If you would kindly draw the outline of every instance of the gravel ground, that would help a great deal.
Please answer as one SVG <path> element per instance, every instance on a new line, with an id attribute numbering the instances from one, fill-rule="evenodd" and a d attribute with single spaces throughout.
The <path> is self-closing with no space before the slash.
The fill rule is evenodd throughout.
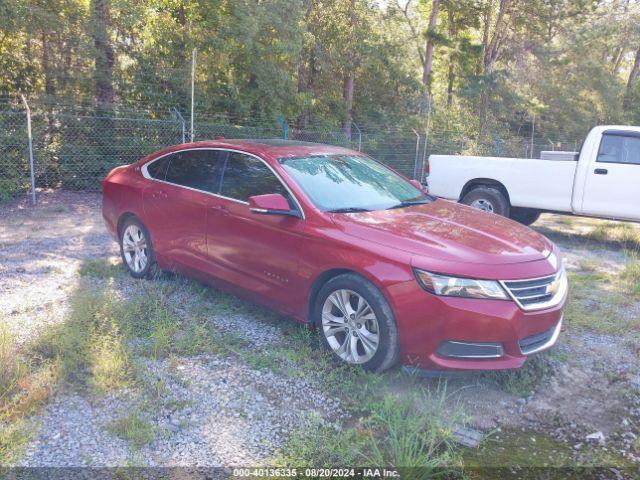
<path id="1" fill-rule="evenodd" d="M 143 399 L 126 395 L 88 398 L 77 395 L 61 395 L 51 403 L 40 418 L 39 435 L 29 447 L 19 465 L 40 467 L 53 466 L 124 466 L 133 459 L 137 464 L 153 467 L 219 467 L 259 465 L 272 456 L 287 440 L 292 433 L 314 422 L 337 425 L 342 416 L 334 413 L 340 409 L 340 402 L 325 397 L 303 379 L 289 379 L 269 373 L 253 370 L 228 359 L 207 355 L 194 358 L 182 358 L 177 361 L 146 362 L 147 375 L 162 382 L 165 392 L 171 392 L 157 408 L 150 409 L 141 404 Z M 153 428 L 154 441 L 140 449 L 132 449 L 128 443 L 110 434 L 108 425 L 133 411 Z"/>
<path id="2" fill-rule="evenodd" d="M 236 358 L 212 355 L 143 361 L 145 375 L 162 383 L 169 396 L 156 403 L 136 392 L 123 391 L 116 395 L 98 396 L 80 392 L 58 392 L 41 412 L 29 420 L 34 432 L 33 440 L 18 464 L 32 466 L 109 466 L 120 465 L 181 466 L 257 465 L 268 460 L 298 430 L 314 421 L 337 426 L 347 417 L 337 399 L 323 393 L 322 386 L 297 378 L 256 370 Z M 529 399 L 507 394 L 479 376 L 451 382 L 460 400 L 472 417 L 474 425 L 484 431 L 499 427 L 524 427 L 553 434 L 557 438 L 578 444 L 590 433 L 599 431 L 629 458 L 632 435 L 640 436 L 640 364 L 637 351 L 614 335 L 565 331 L 555 351 L 554 372 Z M 117 245 L 104 229 L 100 212 L 100 195 L 63 192 L 44 192 L 36 210 L 21 202 L 2 206 L 0 213 L 0 322 L 5 322 L 21 342 L 37 337 L 45 328 L 64 319 L 69 309 L 69 297 L 81 281 L 77 271 L 83 259 L 118 257 Z M 569 228 L 555 216 L 545 214 L 536 228 L 552 237 L 565 252 L 568 268 L 577 269 L 584 258 L 599 260 L 607 271 L 620 271 L 628 259 L 621 250 L 605 245 L 585 245 L 562 233 Z M 236 334 L 257 347 L 265 349 L 281 344 L 283 336 L 272 314 L 256 309 L 223 315 L 211 315 L 213 327 Z M 110 424 L 134 411 L 152 428 L 154 441 L 138 449 L 113 434 Z M 124 275 L 116 280 L 118 290 L 125 296 L 139 292 L 141 283 Z M 200 300 L 195 293 L 181 290 L 171 300 L 178 309 Z M 103 279 L 83 279 L 99 284 Z"/>

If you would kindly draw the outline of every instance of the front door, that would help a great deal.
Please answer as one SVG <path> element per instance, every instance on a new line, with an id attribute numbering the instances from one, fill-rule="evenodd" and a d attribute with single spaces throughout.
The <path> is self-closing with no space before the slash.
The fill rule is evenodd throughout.
<path id="1" fill-rule="evenodd" d="M 640 203 L 640 152 L 640 134 L 626 131 L 604 131 L 597 156 L 587 172 L 581 214 L 635 220 L 640 219 L 639 207 Z"/>
<path id="2" fill-rule="evenodd" d="M 248 206 L 248 198 L 253 195 L 280 193 L 289 198 L 292 208 L 299 208 L 281 181 L 263 161 L 253 156 L 237 152 L 229 152 L 222 175 L 221 203 L 208 211 L 207 220 L 207 243 L 210 259 L 222 268 L 226 280 L 254 294 L 258 301 L 274 305 L 287 312 L 301 285 L 297 278 L 299 249 L 304 237 L 304 220 L 289 216 L 267 215 L 251 212 Z"/>

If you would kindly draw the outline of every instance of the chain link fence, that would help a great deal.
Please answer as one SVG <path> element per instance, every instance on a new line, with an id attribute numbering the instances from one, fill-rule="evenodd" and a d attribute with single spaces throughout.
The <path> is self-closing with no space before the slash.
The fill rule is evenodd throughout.
<path id="1" fill-rule="evenodd" d="M 160 119 L 147 112 L 110 112 L 109 115 L 96 113 L 89 108 L 68 109 L 49 104 L 31 106 L 31 119 L 33 134 L 34 173 L 36 188 L 60 188 L 74 190 L 98 191 L 101 187 L 100 180 L 115 166 L 134 162 L 144 156 L 165 147 L 189 140 L 188 124 L 175 108 Z M 342 129 L 319 128 L 313 129 L 289 128 L 282 118 L 255 126 L 235 125 L 221 117 L 201 117 L 194 126 L 196 140 L 213 139 L 217 137 L 234 138 L 283 138 L 336 145 L 362 151 L 383 162 L 410 178 L 424 179 L 426 159 L 433 153 L 525 157 L 539 157 L 541 150 L 577 149 L 578 143 L 570 140 L 555 142 L 537 139 L 534 143 L 529 139 L 517 136 L 508 138 L 486 135 L 480 140 L 461 131 L 434 130 L 423 132 L 412 130 L 384 129 L 361 131 L 356 124 L 350 139 Z M 0 200 L 6 200 L 30 191 L 29 153 L 27 131 L 27 114 L 23 106 L 16 104 L 0 104 Z"/>
<path id="2" fill-rule="evenodd" d="M 24 110 L 10 108 L 0 112 L 0 201 L 7 200 L 19 192 L 26 192 L 30 187 L 30 173 L 28 157 L 27 122 L 27 116 Z"/>

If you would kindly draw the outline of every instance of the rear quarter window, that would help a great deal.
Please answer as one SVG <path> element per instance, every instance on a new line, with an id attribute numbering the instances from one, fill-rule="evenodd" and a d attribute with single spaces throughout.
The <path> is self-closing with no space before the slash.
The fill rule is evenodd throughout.
<path id="1" fill-rule="evenodd" d="M 147 171 L 150 176 L 155 179 L 161 180 L 165 180 L 166 172 L 170 161 L 170 157 L 164 157 L 164 158 L 151 162 L 147 167 Z"/>

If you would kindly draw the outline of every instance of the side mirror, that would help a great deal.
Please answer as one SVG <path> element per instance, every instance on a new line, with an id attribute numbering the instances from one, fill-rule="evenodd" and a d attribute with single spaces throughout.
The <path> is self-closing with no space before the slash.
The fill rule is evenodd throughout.
<path id="1" fill-rule="evenodd" d="M 293 216 L 298 218 L 302 218 L 300 212 L 291 209 L 287 200 L 283 195 L 275 193 L 273 194 L 269 194 L 257 195 L 249 197 L 249 208 L 253 213 L 262 214 Z"/>
<path id="2" fill-rule="evenodd" d="M 411 184 L 422 192 L 426 191 L 425 190 L 424 186 L 417 180 L 413 179 L 409 180 L 409 181 Z"/>

